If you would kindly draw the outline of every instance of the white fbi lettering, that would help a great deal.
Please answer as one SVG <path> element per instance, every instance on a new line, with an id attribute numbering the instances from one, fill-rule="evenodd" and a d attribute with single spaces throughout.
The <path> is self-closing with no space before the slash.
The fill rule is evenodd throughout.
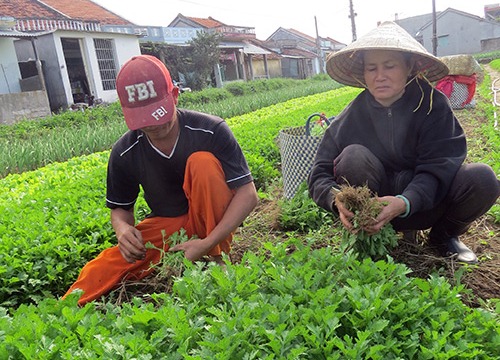
<path id="1" fill-rule="evenodd" d="M 151 114 L 156 120 L 160 120 L 160 118 L 168 114 L 167 110 L 162 106 L 161 107 L 157 109 Z"/>
<path id="2" fill-rule="evenodd" d="M 154 83 L 151 79 L 145 83 L 140 83 L 126 86 L 125 88 L 128 94 L 128 100 L 131 104 L 137 100 L 140 101 L 146 100 L 150 98 L 156 98 L 157 94 L 154 87 Z"/>

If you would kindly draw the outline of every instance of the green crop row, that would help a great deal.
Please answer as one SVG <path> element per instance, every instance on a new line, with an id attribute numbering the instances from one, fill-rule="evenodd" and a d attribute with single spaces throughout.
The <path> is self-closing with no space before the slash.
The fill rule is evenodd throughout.
<path id="1" fill-rule="evenodd" d="M 453 287 L 442 277 L 433 277 L 428 280 L 409 277 L 407 268 L 390 260 L 375 262 L 369 259 L 360 262 L 349 254 L 341 254 L 328 247 L 314 250 L 293 239 L 281 245 L 264 244 L 269 256 L 247 253 L 240 265 L 212 266 L 205 271 L 190 263 L 182 278 L 175 282 L 172 294 L 155 294 L 120 306 L 105 304 L 98 307 L 93 302 L 80 309 L 76 304 L 78 293 L 63 301 L 45 300 L 37 307 L 24 305 L 9 314 L 0 308 L 0 358 L 5 359 L 251 359 L 497 359 L 500 336 L 498 325 L 498 312 L 469 308 L 460 301 L 461 287 Z"/>
<path id="2" fill-rule="evenodd" d="M 106 106 L 100 106 L 82 111 L 69 111 L 42 119 L 27 121 L 22 121 L 13 125 L 0 125 L 0 178 L 9 174 L 32 170 L 56 161 L 64 161 L 75 156 L 85 155 L 100 151 L 109 150 L 116 140 L 127 130 L 119 103 L 115 102 Z M 276 85 L 282 83 L 278 79 L 267 82 L 258 81 L 238 84 L 239 88 L 248 88 L 242 96 L 219 97 L 214 93 L 223 92 L 223 89 L 208 89 L 191 93 L 185 93 L 180 96 L 180 107 L 204 112 L 217 115 L 225 119 L 241 115 L 265 107 L 292 99 L 328 91 L 339 87 L 338 83 L 327 79 L 286 81 L 287 86 L 281 89 L 251 93 L 249 89 L 262 88 L 263 84 Z"/>
<path id="3" fill-rule="evenodd" d="M 76 306 L 77 294 L 64 301 L 58 300 L 75 278 L 84 263 L 115 242 L 108 211 L 104 205 L 106 163 L 110 152 L 105 151 L 48 165 L 34 171 L 10 175 L 1 180 L 0 211 L 2 215 L 0 228 L 0 359 L 147 359 L 158 358 L 181 359 L 439 359 L 496 359 L 500 342 L 500 303 L 496 299 L 478 309 L 471 309 L 462 302 L 463 286 L 453 286 L 444 278 L 436 276 L 426 279 L 410 277 L 406 266 L 387 261 L 357 260 L 351 254 L 341 254 L 332 248 L 313 249 L 315 243 L 325 241 L 321 232 L 308 234 L 311 248 L 294 239 L 281 244 L 265 244 L 262 253 L 247 253 L 240 264 L 228 264 L 225 271 L 215 266 L 203 271 L 190 263 L 182 278 L 176 280 L 172 294 L 148 295 L 121 306 L 91 303 L 82 308 Z M 360 90 L 350 88 L 336 90 L 285 102 L 227 120 L 241 145 L 260 189 L 279 177 L 280 157 L 276 137 L 283 127 L 303 125 L 310 114 L 323 111 L 327 116 L 336 115 Z M 147 211 L 146 204 L 141 200 L 137 211 L 140 219 Z M 311 219 L 305 219 L 306 228 L 314 225 Z"/>
<path id="4" fill-rule="evenodd" d="M 66 162 L 54 163 L 30 172 L 10 175 L 0 180 L 0 187 L 7 190 L 0 193 L 0 212 L 2 216 L 0 231 L 0 305 L 13 306 L 38 300 L 45 297 L 61 295 L 75 279 L 80 268 L 104 248 L 116 243 L 109 221 L 109 212 L 105 206 L 106 163 L 109 155 L 108 151 L 71 159 Z M 279 177 L 279 152 L 274 140 L 280 129 L 287 126 L 303 125 L 309 114 L 321 108 L 328 114 L 337 114 L 358 91 L 345 88 L 282 103 L 251 113 L 227 120 L 248 158 L 249 165 L 258 185 L 262 187 Z M 138 210 L 140 219 L 148 210 L 142 201 Z"/>
<path id="5" fill-rule="evenodd" d="M 0 185 L 4 190 L 0 196 L 0 210 L 2 214 L 0 231 L 0 305 L 13 306 L 23 303 L 37 301 L 43 298 L 61 294 L 65 287 L 73 281 L 78 270 L 89 259 L 108 246 L 112 231 L 109 221 L 109 211 L 104 208 L 105 177 L 107 153 L 97 153 L 85 157 L 75 158 L 63 163 L 55 163 L 37 170 L 9 176 L 0 180 Z"/>

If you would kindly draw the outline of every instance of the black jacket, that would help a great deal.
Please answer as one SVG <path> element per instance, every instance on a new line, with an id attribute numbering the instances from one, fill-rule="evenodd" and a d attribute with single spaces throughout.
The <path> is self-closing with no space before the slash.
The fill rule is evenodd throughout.
<path id="1" fill-rule="evenodd" d="M 333 176 L 333 161 L 349 144 L 361 144 L 368 148 L 382 163 L 389 174 L 409 169 L 414 172 L 414 177 L 402 193 L 411 203 L 411 214 L 424 210 L 431 209 L 441 202 L 447 193 L 456 173 L 466 157 L 467 150 L 465 135 L 451 108 L 447 97 L 423 81 L 415 79 L 408 84 L 402 97 L 391 106 L 386 108 L 379 104 L 367 90 L 358 95 L 329 126 L 320 144 L 308 181 L 310 196 L 320 206 L 332 212 L 332 202 L 331 187 L 337 185 Z"/>

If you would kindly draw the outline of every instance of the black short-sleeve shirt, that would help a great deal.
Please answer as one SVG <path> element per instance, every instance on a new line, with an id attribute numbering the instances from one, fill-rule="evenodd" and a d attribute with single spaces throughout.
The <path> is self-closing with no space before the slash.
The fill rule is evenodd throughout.
<path id="1" fill-rule="evenodd" d="M 240 147 L 226 122 L 219 117 L 189 110 L 178 109 L 177 113 L 180 127 L 179 138 L 172 153 L 168 155 L 161 153 L 152 146 L 147 137 L 141 130 L 129 131 L 121 137 L 113 147 L 108 164 L 106 205 L 111 209 L 118 208 L 130 209 L 134 206 L 142 186 L 144 192 L 145 199 L 152 212 L 149 216 L 158 216 L 173 217 L 185 214 L 188 210 L 188 203 L 182 187 L 187 159 L 193 152 L 204 151 L 212 153 L 221 163 L 228 186 L 233 189 L 253 181 L 245 158 Z"/>

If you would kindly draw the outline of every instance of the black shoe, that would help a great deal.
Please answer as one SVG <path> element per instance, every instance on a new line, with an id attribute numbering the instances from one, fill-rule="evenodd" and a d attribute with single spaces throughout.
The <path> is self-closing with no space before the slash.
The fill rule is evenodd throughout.
<path id="1" fill-rule="evenodd" d="M 457 261 L 466 263 L 471 264 L 477 264 L 478 260 L 474 252 L 470 250 L 467 246 L 456 237 L 451 237 L 446 240 L 438 242 L 431 241 L 431 245 L 435 247 L 439 252 L 441 256 L 446 257 L 454 256 Z"/>

